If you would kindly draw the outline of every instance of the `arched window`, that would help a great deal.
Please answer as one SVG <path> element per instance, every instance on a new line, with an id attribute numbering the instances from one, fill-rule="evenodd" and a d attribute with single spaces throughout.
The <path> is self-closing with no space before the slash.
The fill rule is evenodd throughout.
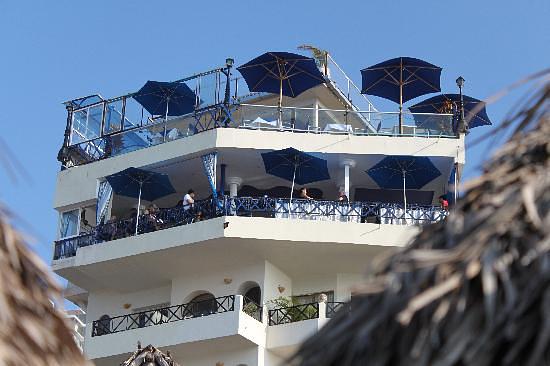
<path id="1" fill-rule="evenodd" d="M 253 302 L 258 305 L 261 303 L 261 291 L 260 286 L 256 285 L 256 286 L 250 288 L 243 294 L 244 298 L 244 306 L 248 303 Z"/>
<path id="2" fill-rule="evenodd" d="M 247 281 L 240 285 L 238 292 L 238 294 L 243 295 L 243 306 L 251 302 L 252 302 L 259 306 L 262 302 L 261 289 L 258 283 L 253 281 Z"/>
<path id="3" fill-rule="evenodd" d="M 217 302 L 213 294 L 209 293 L 203 293 L 194 297 L 187 305 L 187 312 L 190 316 L 194 317 L 198 317 L 212 314 L 216 313 L 218 309 Z"/>

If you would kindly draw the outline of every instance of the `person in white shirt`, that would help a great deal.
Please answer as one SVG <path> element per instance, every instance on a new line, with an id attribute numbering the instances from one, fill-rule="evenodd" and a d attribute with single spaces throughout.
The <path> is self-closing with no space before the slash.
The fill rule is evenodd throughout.
<path id="1" fill-rule="evenodd" d="M 188 193 L 184 196 L 183 201 L 183 209 L 186 211 L 193 207 L 194 203 L 195 193 L 193 189 L 189 189 Z"/>

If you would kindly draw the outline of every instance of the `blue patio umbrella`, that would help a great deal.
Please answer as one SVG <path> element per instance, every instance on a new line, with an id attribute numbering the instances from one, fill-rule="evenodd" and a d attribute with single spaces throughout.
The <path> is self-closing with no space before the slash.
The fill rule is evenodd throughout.
<path id="1" fill-rule="evenodd" d="M 297 54 L 285 52 L 267 52 L 242 65 L 237 68 L 245 80 L 251 92 L 266 92 L 279 94 L 278 107 L 281 115 L 282 97 L 284 95 L 294 98 L 303 92 L 318 85 L 325 83 L 325 78 L 319 70 L 313 58 Z M 280 117 L 278 122 L 281 123 Z"/>
<path id="2" fill-rule="evenodd" d="M 196 101 L 196 95 L 184 82 L 163 82 L 150 80 L 137 92 L 132 96 L 152 115 L 164 115 L 166 120 L 168 116 L 178 116 L 193 112 Z"/>
<path id="3" fill-rule="evenodd" d="M 365 172 L 377 183 L 380 188 L 389 189 L 403 189 L 404 200 L 405 208 L 407 204 L 406 195 L 406 189 L 420 189 L 434 179 L 441 175 L 441 173 L 428 157 L 410 156 L 404 156 L 399 155 L 395 156 L 387 156 Z"/>
<path id="4" fill-rule="evenodd" d="M 114 192 L 120 195 L 133 198 L 138 198 L 138 212 L 136 220 L 136 225 L 135 232 L 137 235 L 139 216 L 139 209 L 142 199 L 149 201 L 153 201 L 160 198 L 176 192 L 167 175 L 146 170 L 131 167 L 106 177 Z"/>
<path id="5" fill-rule="evenodd" d="M 402 107 L 405 102 L 416 97 L 427 94 L 441 91 L 440 84 L 440 77 L 442 68 L 422 60 L 409 57 L 400 57 L 388 60 L 361 70 L 362 78 L 362 88 L 361 93 L 365 94 L 378 96 L 395 102 L 399 104 L 400 119 L 399 124 L 400 131 L 402 134 Z"/>
<path id="6" fill-rule="evenodd" d="M 284 179 L 292 182 L 290 201 L 292 197 L 295 183 L 302 185 L 318 181 L 330 179 L 326 160 L 324 160 L 290 147 L 282 150 L 278 150 L 261 154 L 264 163 L 265 169 L 267 173 Z"/>
<path id="7" fill-rule="evenodd" d="M 431 97 L 408 108 L 413 113 L 451 113 L 455 110 L 457 110 L 460 103 L 460 94 L 442 94 Z M 464 95 L 463 96 L 463 104 L 465 116 L 469 128 L 473 128 L 485 125 L 492 125 L 486 110 L 486 103 L 480 100 Z"/>

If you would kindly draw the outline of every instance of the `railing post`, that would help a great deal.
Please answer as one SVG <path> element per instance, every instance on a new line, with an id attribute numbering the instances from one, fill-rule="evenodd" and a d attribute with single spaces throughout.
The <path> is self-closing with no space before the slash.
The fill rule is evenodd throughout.
<path id="1" fill-rule="evenodd" d="M 318 313 L 319 311 L 318 318 L 321 319 L 327 319 L 327 313 L 326 315 L 327 307 L 326 302 L 322 301 L 318 303 Z"/>
<path id="2" fill-rule="evenodd" d="M 244 305 L 243 296 L 241 295 L 234 295 L 234 310 L 238 312 L 244 311 L 243 310 L 243 303 Z"/>

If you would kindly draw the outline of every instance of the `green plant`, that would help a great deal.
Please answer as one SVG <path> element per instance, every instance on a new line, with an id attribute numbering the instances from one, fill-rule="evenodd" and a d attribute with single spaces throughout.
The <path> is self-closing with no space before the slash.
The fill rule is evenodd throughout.
<path id="1" fill-rule="evenodd" d="M 249 303 L 244 304 L 243 308 L 243 312 L 244 312 L 248 315 L 254 317 L 257 313 L 259 309 L 259 307 L 256 303 L 252 302 L 247 302 Z"/>
<path id="2" fill-rule="evenodd" d="M 316 317 L 318 309 L 315 305 L 309 304 L 300 304 L 295 302 L 293 298 L 280 296 L 267 302 L 267 305 L 272 309 L 280 309 L 288 317 L 291 322 L 295 322 L 303 320 L 312 319 Z"/>

